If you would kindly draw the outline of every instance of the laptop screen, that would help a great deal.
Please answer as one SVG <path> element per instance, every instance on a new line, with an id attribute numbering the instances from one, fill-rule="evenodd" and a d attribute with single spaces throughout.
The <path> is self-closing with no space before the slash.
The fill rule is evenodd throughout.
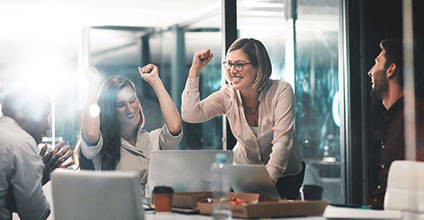
<path id="1" fill-rule="evenodd" d="M 281 198 L 276 187 L 274 183 L 268 173 L 264 165 L 231 165 L 231 177 L 232 187 L 235 192 L 254 193 L 258 193 L 269 197 L 278 200 Z"/>
<path id="2" fill-rule="evenodd" d="M 84 219 L 91 219 L 114 220 L 118 219 L 135 220 L 144 219 L 140 189 L 138 184 L 139 174 L 135 172 L 109 171 L 84 171 L 74 172 L 58 170 L 52 173 L 51 178 L 55 219 L 65 220 Z"/>
<path id="3" fill-rule="evenodd" d="M 218 153 L 225 153 L 227 157 L 227 163 L 232 165 L 233 159 L 233 151 L 213 150 L 163 150 L 161 151 L 152 151 L 150 156 L 149 169 L 149 173 L 147 190 L 151 191 L 154 186 L 163 185 L 174 187 L 173 188 L 175 192 L 189 192 L 210 191 L 211 178 L 210 173 L 211 166 L 215 161 L 215 155 Z"/>

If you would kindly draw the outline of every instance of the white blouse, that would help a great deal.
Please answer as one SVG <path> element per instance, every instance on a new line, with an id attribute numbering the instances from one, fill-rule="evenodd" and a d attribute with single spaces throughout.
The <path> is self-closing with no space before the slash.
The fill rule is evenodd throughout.
<path id="1" fill-rule="evenodd" d="M 169 131 L 165 123 L 162 128 L 159 128 L 149 132 L 145 130 L 140 129 L 137 135 L 136 146 L 129 144 L 125 139 L 121 138 L 121 146 L 120 153 L 121 157 L 117 165 L 116 170 L 127 171 L 137 171 L 141 173 L 140 184 L 143 195 L 144 193 L 145 186 L 147 182 L 150 152 L 154 150 L 170 150 L 175 149 L 182 139 L 183 135 L 183 130 L 177 136 L 173 136 Z M 100 138 L 96 145 L 90 145 L 83 139 L 81 146 L 81 150 L 86 158 L 92 160 L 96 170 L 101 170 L 102 166 L 101 156 L 100 152 L 103 146 L 103 139 L 100 134 Z"/>

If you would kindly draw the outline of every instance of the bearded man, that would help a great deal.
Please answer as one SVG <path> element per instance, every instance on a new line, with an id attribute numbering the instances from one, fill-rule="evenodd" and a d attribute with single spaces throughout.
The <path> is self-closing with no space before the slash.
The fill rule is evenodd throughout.
<path id="1" fill-rule="evenodd" d="M 379 165 L 378 185 L 368 198 L 367 204 L 370 208 L 377 209 L 384 209 L 384 200 L 387 184 L 387 180 L 389 169 L 393 161 L 398 160 L 405 160 L 405 132 L 404 109 L 403 70 L 403 52 L 402 41 L 395 39 L 386 39 L 380 42 L 381 51 L 375 60 L 375 65 L 369 70 L 368 74 L 371 78 L 372 84 L 372 88 L 371 95 L 381 100 L 386 110 L 384 113 L 384 132 L 383 137 L 380 142 Z M 416 99 L 415 105 L 416 107 L 416 137 L 417 149 L 416 160 L 420 161 L 424 161 L 424 107 L 423 102 Z"/>

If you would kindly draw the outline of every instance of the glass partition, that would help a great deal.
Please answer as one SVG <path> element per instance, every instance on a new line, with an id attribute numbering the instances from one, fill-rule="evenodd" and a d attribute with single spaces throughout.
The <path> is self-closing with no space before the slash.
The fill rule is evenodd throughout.
<path id="1" fill-rule="evenodd" d="M 201 100 L 221 88 L 221 34 L 220 30 L 221 22 L 220 7 L 205 13 L 208 15 L 184 24 L 175 25 L 168 28 L 134 28 L 114 27 L 91 28 L 89 35 L 89 57 L 90 65 L 96 65 L 105 78 L 112 75 L 124 75 L 134 82 L 137 88 L 137 93 L 146 117 L 146 124 L 144 129 L 149 130 L 161 127 L 164 122 L 156 95 L 151 87 L 138 76 L 137 67 L 151 63 L 158 65 L 160 77 L 180 112 L 181 94 L 186 82 L 193 56 L 196 50 L 209 48 L 214 52 L 214 58 L 202 72 L 200 78 L 200 86 Z M 194 124 L 183 122 L 184 138 L 177 149 L 222 149 L 222 117 L 217 117 L 204 123 Z"/>
<path id="2" fill-rule="evenodd" d="M 186 59 L 185 72 L 180 76 L 184 76 L 184 82 L 188 75 L 189 71 L 195 51 L 202 49 L 211 49 L 214 55 L 213 59 L 210 62 L 202 71 L 200 75 L 200 81 L 199 85 L 200 93 L 200 98 L 203 99 L 221 88 L 221 60 L 222 62 L 221 53 L 221 33 L 219 29 L 198 29 L 190 30 L 189 27 L 185 34 L 186 49 L 185 53 Z M 185 135 L 181 145 L 182 149 L 222 149 L 222 115 L 206 122 L 197 124 L 183 123 Z"/>
<path id="3" fill-rule="evenodd" d="M 296 97 L 296 134 L 301 145 L 307 166 L 305 184 L 321 185 L 324 189 L 323 199 L 333 203 L 345 203 L 344 157 L 340 140 L 341 128 L 339 93 L 340 77 L 344 72 L 339 67 L 340 51 L 343 51 L 341 39 L 341 0 L 297 0 L 293 9 L 293 1 L 281 0 L 244 1 L 240 0 L 237 3 L 237 24 L 239 37 L 252 37 L 261 40 L 268 49 L 272 63 L 273 73 L 271 78 L 288 81 L 293 87 Z M 92 37 L 101 35 L 90 35 L 90 45 L 102 44 L 106 47 L 98 52 L 91 51 L 91 63 L 96 64 L 110 74 L 119 74 L 127 76 L 136 83 L 138 94 L 147 117 L 146 129 L 152 129 L 162 126 L 163 120 L 157 99 L 151 87 L 139 78 L 136 67 L 150 63 L 158 65 L 161 78 L 180 111 L 180 96 L 185 84 L 194 53 L 199 49 L 210 48 L 214 53 L 214 59 L 200 74 L 200 90 L 202 99 L 221 87 L 222 37 L 220 8 L 215 11 L 185 24 L 180 24 L 164 29 L 151 29 L 126 31 L 121 30 L 108 30 L 110 35 L 115 36 L 111 42 L 119 42 L 111 45 L 105 41 L 99 42 Z M 207 122 L 198 124 L 184 123 L 184 138 L 178 149 L 222 149 L 222 117 L 217 117 Z"/>
<path id="4" fill-rule="evenodd" d="M 239 0 L 238 4 L 237 19 L 240 37 L 250 37 L 257 38 L 265 44 L 271 59 L 273 71 L 272 78 L 288 81 L 295 91 L 296 101 L 296 118 L 295 129 L 297 137 L 301 145 L 307 168 L 304 184 L 313 184 L 324 187 L 323 199 L 333 203 L 345 203 L 345 184 L 343 170 L 344 157 L 341 153 L 340 128 L 339 75 L 344 73 L 339 68 L 339 53 L 342 43 L 339 39 L 340 29 L 341 0 L 312 0 L 286 1 L 282 0 L 244 1 Z M 291 8 L 297 13 L 289 13 Z"/>
<path id="5" fill-rule="evenodd" d="M 142 42 L 141 38 L 146 32 L 151 30 L 148 28 L 121 27 L 90 27 L 88 35 L 88 65 L 96 67 L 101 75 L 103 80 L 111 76 L 118 75 L 124 76 L 131 80 L 135 84 L 137 92 L 143 111 L 146 116 L 146 120 L 144 129 L 151 130 L 162 126 L 162 118 L 158 102 L 153 90 L 150 85 L 140 78 L 138 69 L 143 63 L 141 55 Z M 161 78 L 165 83 L 167 79 L 162 74 L 167 70 L 164 68 L 160 68 Z"/>
<path id="6" fill-rule="evenodd" d="M 343 43 L 339 41 L 340 21 L 341 0 L 321 0 L 317 1 L 301 0 L 298 4 L 298 17 L 296 30 L 297 56 L 297 61 L 295 79 L 295 87 L 297 102 L 297 120 L 296 125 L 298 137 L 306 160 L 310 168 L 315 170 L 319 177 L 318 181 L 311 178 L 307 181 L 323 185 L 324 191 L 324 198 L 333 203 L 344 203 L 345 199 L 342 163 L 344 162 L 340 144 L 340 111 L 339 74 L 343 74 L 343 70 L 339 69 L 339 49 Z"/>
<path id="7" fill-rule="evenodd" d="M 191 64 L 193 56 L 196 50 L 210 48 L 214 53 L 214 57 L 210 64 L 204 68 L 200 76 L 200 82 L 199 87 L 201 95 L 201 99 L 205 98 L 213 92 L 218 90 L 221 86 L 221 77 L 220 73 L 221 67 L 220 49 L 221 41 L 221 36 L 219 30 L 202 28 L 190 29 L 189 27 L 178 30 L 183 32 L 184 40 L 179 42 L 185 46 L 183 50 L 179 51 L 179 54 L 169 48 L 176 48 L 177 40 L 174 38 L 176 30 L 169 30 L 153 34 L 149 38 L 149 46 L 152 59 L 152 63 L 158 65 L 161 73 L 161 77 L 168 91 L 175 91 L 171 88 L 174 84 L 181 85 L 181 89 L 177 90 L 176 94 L 172 94 L 174 101 L 178 101 L 187 78 Z M 183 122 L 184 136 L 180 144 L 179 149 L 218 149 L 222 148 L 222 144 L 221 140 L 222 134 L 222 123 L 219 116 L 218 117 L 203 123 L 195 124 Z M 172 69 L 172 65 L 181 65 L 179 64 L 170 64 L 174 56 L 184 56 L 183 63 L 180 71 L 174 73 Z M 176 74 L 175 79 L 180 82 L 172 83 L 172 74 Z M 180 110 L 181 103 L 176 103 Z"/>

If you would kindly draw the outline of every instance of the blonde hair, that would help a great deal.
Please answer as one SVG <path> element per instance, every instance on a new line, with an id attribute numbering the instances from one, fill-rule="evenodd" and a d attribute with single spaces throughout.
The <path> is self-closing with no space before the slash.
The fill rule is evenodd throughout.
<path id="1" fill-rule="evenodd" d="M 242 38 L 233 42 L 228 50 L 227 55 L 232 51 L 240 49 L 246 54 L 248 58 L 251 63 L 257 70 L 257 75 L 253 83 L 253 88 L 255 88 L 260 92 L 264 87 L 268 81 L 271 75 L 272 71 L 272 67 L 270 59 L 267 51 L 264 45 L 258 40 L 251 38 Z"/>

